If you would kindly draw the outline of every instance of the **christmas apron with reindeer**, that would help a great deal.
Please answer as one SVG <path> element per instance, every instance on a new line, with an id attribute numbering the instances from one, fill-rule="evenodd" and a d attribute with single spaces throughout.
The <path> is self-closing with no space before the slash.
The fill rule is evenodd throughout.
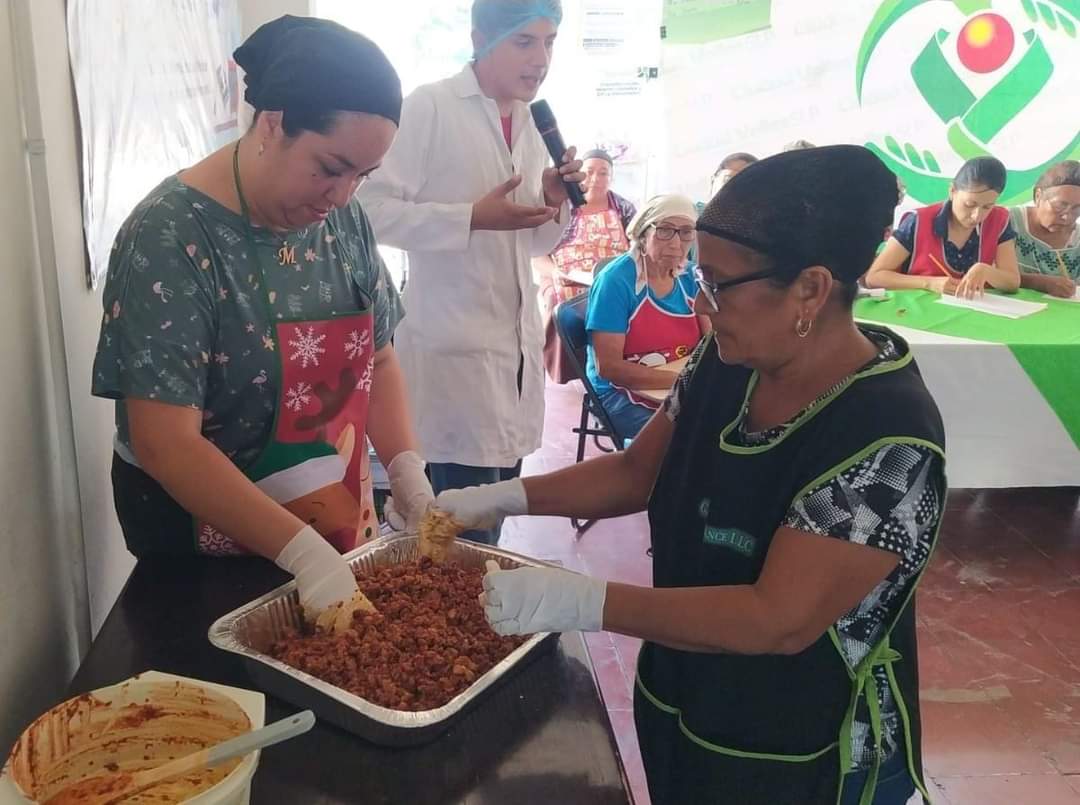
<path id="1" fill-rule="evenodd" d="M 342 553 L 377 535 L 366 435 L 366 424 L 374 361 L 372 313 L 368 311 L 318 320 L 280 320 L 275 324 L 278 362 L 276 414 L 271 439 L 257 459 L 245 472 L 266 494 L 314 528 Z M 244 553 L 235 542 L 206 522 L 196 523 L 199 552 L 221 555 Z"/>

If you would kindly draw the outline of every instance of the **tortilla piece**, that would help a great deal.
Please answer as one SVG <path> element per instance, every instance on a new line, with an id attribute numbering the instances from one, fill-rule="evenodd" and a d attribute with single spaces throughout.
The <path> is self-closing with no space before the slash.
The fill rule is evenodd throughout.
<path id="1" fill-rule="evenodd" d="M 358 611 L 367 612 L 376 612 L 377 610 L 368 598 L 359 590 L 350 601 L 337 603 L 318 614 L 315 620 L 315 630 L 327 633 L 340 634 L 349 629 L 352 625 L 354 613 Z"/>
<path id="2" fill-rule="evenodd" d="M 419 524 L 419 547 L 420 555 L 431 558 L 433 562 L 440 564 L 444 563 L 448 556 L 454 541 L 464 528 L 454 520 L 450 513 L 433 508 L 429 508 L 423 516 Z"/>

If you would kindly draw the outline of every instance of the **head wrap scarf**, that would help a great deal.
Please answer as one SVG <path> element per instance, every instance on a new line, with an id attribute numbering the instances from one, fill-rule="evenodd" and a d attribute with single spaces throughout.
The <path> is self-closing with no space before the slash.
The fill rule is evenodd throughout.
<path id="1" fill-rule="evenodd" d="M 635 292 L 640 293 L 647 283 L 647 274 L 643 249 L 645 238 L 649 228 L 665 219 L 678 216 L 689 219 L 692 224 L 698 221 L 698 212 L 693 202 L 687 197 L 675 194 L 662 194 L 650 198 L 631 220 L 627 227 L 627 235 L 631 243 L 630 254 L 636 265 L 636 275 Z"/>
<path id="2" fill-rule="evenodd" d="M 520 29 L 539 19 L 549 19 L 557 28 L 562 20 L 561 0 L 474 0 L 471 13 L 473 29 L 483 34 L 486 40 L 485 45 L 474 53 L 474 59 L 478 60 L 489 54 L 497 45 Z"/>
<path id="3" fill-rule="evenodd" d="M 396 71 L 378 46 L 362 35 L 330 21 L 317 18 L 286 15 L 261 26 L 234 52 L 234 60 L 245 72 L 245 100 L 257 110 L 280 111 L 299 109 L 318 111 L 346 111 L 370 113 L 399 124 L 402 101 L 401 85 Z"/>
<path id="4" fill-rule="evenodd" d="M 840 282 L 853 284 L 871 265 L 885 228 L 891 224 L 897 199 L 896 178 L 876 155 L 862 146 L 840 145 L 785 152 L 752 164 L 736 175 L 713 197 L 697 221 L 697 230 L 737 243 L 795 269 L 818 265 L 826 267 Z"/>

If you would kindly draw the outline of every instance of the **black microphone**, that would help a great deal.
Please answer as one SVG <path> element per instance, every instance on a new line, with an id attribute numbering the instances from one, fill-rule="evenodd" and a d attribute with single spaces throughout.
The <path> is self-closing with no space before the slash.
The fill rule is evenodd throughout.
<path id="1" fill-rule="evenodd" d="M 530 108 L 534 122 L 557 168 L 561 167 L 567 149 L 557 126 L 556 120 L 548 103 L 544 99 L 531 104 Z M 575 208 L 585 205 L 586 201 L 583 190 L 577 182 L 564 181 L 570 202 Z"/>

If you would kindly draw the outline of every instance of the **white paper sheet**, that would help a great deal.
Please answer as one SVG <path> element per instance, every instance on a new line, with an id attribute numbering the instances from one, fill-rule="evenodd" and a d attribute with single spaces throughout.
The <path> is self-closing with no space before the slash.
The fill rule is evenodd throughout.
<path id="1" fill-rule="evenodd" d="M 990 314 L 1012 319 L 1019 319 L 1041 311 L 1047 308 L 1047 303 L 1038 303 L 997 295 L 988 294 L 974 299 L 963 299 L 947 295 L 943 295 L 938 301 L 943 304 L 971 309 Z"/>

